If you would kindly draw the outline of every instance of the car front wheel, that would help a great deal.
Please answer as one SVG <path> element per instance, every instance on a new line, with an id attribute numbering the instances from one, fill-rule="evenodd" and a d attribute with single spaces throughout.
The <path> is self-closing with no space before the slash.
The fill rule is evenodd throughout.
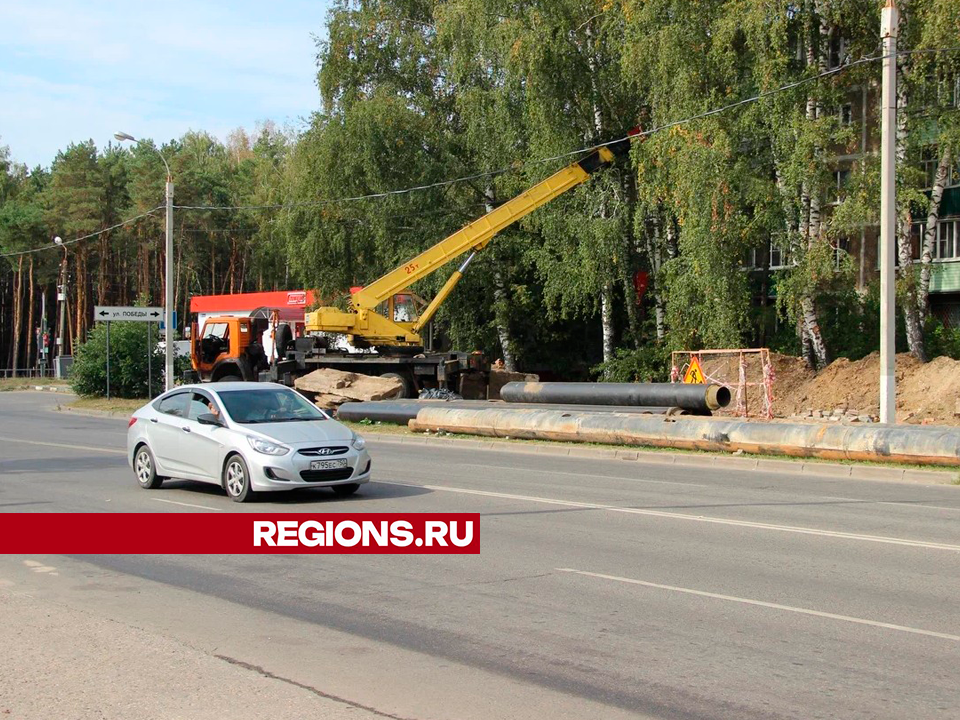
<path id="1" fill-rule="evenodd" d="M 226 463 L 223 473 L 223 485 L 229 497 L 236 502 L 246 502 L 252 500 L 255 494 L 250 485 L 250 475 L 247 465 L 240 455 L 234 455 Z"/>
<path id="2" fill-rule="evenodd" d="M 157 475 L 155 461 L 151 451 L 146 445 L 142 445 L 137 450 L 134 459 L 134 469 L 139 484 L 142 488 L 149 489 L 157 489 L 162 483 L 164 478 Z"/>

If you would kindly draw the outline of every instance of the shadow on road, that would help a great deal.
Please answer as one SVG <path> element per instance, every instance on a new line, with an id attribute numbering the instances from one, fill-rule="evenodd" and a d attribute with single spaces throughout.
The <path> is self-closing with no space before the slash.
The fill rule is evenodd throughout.
<path id="1" fill-rule="evenodd" d="M 381 483 L 374 481 L 362 485 L 355 495 L 343 498 L 336 495 L 331 489 L 322 487 L 311 487 L 287 491 L 259 493 L 253 504 L 262 505 L 292 506 L 307 504 L 334 504 L 340 506 L 346 503 L 361 504 L 366 500 L 379 500 L 409 497 L 433 493 L 434 491 L 425 488 Z M 213 484 L 184 480 L 165 480 L 158 492 L 169 490 L 187 490 L 194 494 L 228 499 L 223 489 Z"/>

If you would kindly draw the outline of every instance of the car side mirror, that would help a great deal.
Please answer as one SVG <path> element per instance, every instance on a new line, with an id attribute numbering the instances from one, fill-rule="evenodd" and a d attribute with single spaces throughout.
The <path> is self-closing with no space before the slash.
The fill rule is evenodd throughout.
<path id="1" fill-rule="evenodd" d="M 223 424 L 222 420 L 218 416 L 211 413 L 203 413 L 198 416 L 197 419 L 198 422 L 203 425 L 207 425 L 222 426 Z"/>

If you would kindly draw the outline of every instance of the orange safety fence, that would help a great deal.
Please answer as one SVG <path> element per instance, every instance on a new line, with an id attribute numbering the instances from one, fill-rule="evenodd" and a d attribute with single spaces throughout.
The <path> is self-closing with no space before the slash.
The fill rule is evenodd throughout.
<path id="1" fill-rule="evenodd" d="M 728 388 L 735 397 L 735 415 L 749 418 L 749 396 L 753 387 L 759 395 L 762 417 L 772 420 L 774 403 L 773 386 L 776 377 L 770 359 L 769 349 L 765 348 L 755 349 L 711 349 L 692 351 L 675 351 L 671 353 L 671 382 L 680 382 L 694 357 L 697 360 L 707 383 L 717 384 Z M 736 378 L 731 377 L 735 372 Z M 759 361 L 759 368 L 755 367 Z"/>

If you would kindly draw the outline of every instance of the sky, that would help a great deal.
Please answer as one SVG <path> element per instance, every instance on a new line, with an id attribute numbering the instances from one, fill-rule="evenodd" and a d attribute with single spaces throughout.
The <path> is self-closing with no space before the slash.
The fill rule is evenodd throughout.
<path id="1" fill-rule="evenodd" d="M 238 126 L 252 131 L 259 121 L 272 120 L 280 126 L 300 127 L 311 112 L 319 109 L 315 35 L 322 36 L 329 0 L 259 0 L 162 0 L 155 2 L 96 0 L 0 0 L 0 146 L 8 145 L 12 158 L 31 167 L 49 166 L 59 149 L 91 139 L 102 149 L 118 130 L 162 143 L 191 130 L 205 130 L 223 139 Z"/>

